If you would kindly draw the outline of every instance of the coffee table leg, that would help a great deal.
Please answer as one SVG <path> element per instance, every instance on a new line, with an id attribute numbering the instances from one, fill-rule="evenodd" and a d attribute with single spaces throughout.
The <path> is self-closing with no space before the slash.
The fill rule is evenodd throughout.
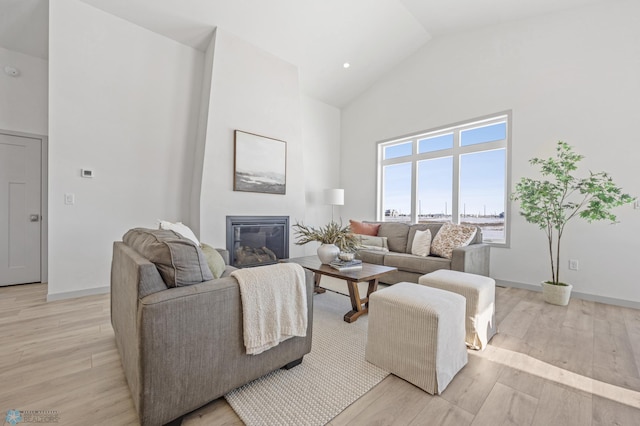
<path id="1" fill-rule="evenodd" d="M 352 307 L 352 310 L 344 315 L 344 321 L 350 323 L 354 322 L 363 314 L 368 312 L 367 304 L 368 302 L 368 297 L 364 299 L 360 298 L 358 283 L 353 281 L 347 281 L 347 284 Z M 371 283 L 370 288 L 371 290 Z"/>
<path id="2" fill-rule="evenodd" d="M 326 289 L 323 288 L 319 286 L 321 279 L 322 275 L 321 274 L 316 272 L 315 274 L 314 272 L 314 293 L 321 294 L 326 292 Z"/>
<path id="3" fill-rule="evenodd" d="M 368 286 L 367 296 L 365 305 L 368 311 L 369 303 L 369 298 L 372 293 L 376 291 L 377 291 L 378 283 L 378 279 L 374 279 L 369 281 Z"/>

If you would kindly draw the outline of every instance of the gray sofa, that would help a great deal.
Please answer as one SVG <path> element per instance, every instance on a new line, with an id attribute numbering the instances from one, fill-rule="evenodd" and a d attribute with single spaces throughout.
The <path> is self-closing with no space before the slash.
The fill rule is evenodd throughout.
<path id="1" fill-rule="evenodd" d="M 420 276 L 441 269 L 447 269 L 489 276 L 490 256 L 490 246 L 482 241 L 482 231 L 478 228 L 474 239 L 468 246 L 454 249 L 451 259 L 444 258 L 431 255 L 424 257 L 411 254 L 411 250 L 416 230 L 423 230 L 429 229 L 433 239 L 443 224 L 438 223 L 428 224 L 412 224 L 388 222 L 366 222 L 380 224 L 377 237 L 386 237 L 389 251 L 385 252 L 377 250 L 359 249 L 355 256 L 364 262 L 388 266 L 397 268 L 398 270 L 382 275 L 379 282 L 390 284 L 406 281 L 417 283 Z"/>
<path id="2" fill-rule="evenodd" d="M 114 242 L 111 276 L 111 320 L 124 371 L 141 425 L 160 425 L 173 421 L 236 388 L 279 368 L 297 365 L 311 349 L 313 279 L 311 273 L 306 273 L 308 317 L 307 336 L 288 339 L 277 346 L 258 355 L 246 355 L 243 339 L 242 311 L 239 287 L 235 278 L 228 276 L 234 268 L 228 266 L 221 278 L 187 286 L 168 288 L 154 263 L 123 242 Z M 229 254 L 219 249 L 227 264 Z"/>

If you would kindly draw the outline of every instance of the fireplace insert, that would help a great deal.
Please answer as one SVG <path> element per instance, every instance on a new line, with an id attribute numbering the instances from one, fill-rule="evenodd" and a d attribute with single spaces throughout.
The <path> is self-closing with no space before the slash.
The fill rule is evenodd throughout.
<path id="1" fill-rule="evenodd" d="M 276 263 L 281 259 L 289 258 L 289 216 L 226 216 L 226 234 L 227 248 L 229 252 L 231 265 L 240 268 L 264 265 Z"/>

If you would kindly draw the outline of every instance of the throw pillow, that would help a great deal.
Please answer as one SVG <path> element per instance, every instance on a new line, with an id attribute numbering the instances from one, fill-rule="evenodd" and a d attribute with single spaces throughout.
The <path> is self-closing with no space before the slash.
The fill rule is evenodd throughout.
<path id="1" fill-rule="evenodd" d="M 452 224 L 454 223 L 444 223 L 433 239 L 431 246 L 431 253 L 444 258 L 451 259 L 452 255 L 452 251 L 456 248 L 463 247 L 469 245 L 476 235 L 477 229 L 475 226 Z"/>
<path id="2" fill-rule="evenodd" d="M 161 220 L 159 220 L 159 228 L 161 229 L 174 231 L 186 238 L 194 242 L 198 246 L 200 246 L 200 243 L 198 239 L 190 228 L 181 222 L 172 223 L 172 222 Z"/>
<path id="3" fill-rule="evenodd" d="M 380 229 L 380 224 L 366 223 L 361 222 L 353 220 L 350 220 L 350 227 L 352 232 L 356 234 L 375 236 L 377 236 L 379 227 Z"/>
<path id="4" fill-rule="evenodd" d="M 226 265 L 223 258 L 218 251 L 214 248 L 204 243 L 201 243 L 202 251 L 204 255 L 208 265 L 213 275 L 214 279 L 220 278 L 225 271 Z"/>
<path id="5" fill-rule="evenodd" d="M 381 237 L 366 235 L 357 235 L 359 240 L 360 248 L 369 250 L 373 250 L 385 252 L 389 252 L 388 246 L 387 237 Z"/>
<path id="6" fill-rule="evenodd" d="M 175 231 L 167 230 L 156 230 L 140 228 L 135 228 L 127 232 L 123 237 L 123 242 L 135 250 L 150 261 L 154 263 L 165 283 L 169 287 L 176 287 L 190 285 L 213 279 L 213 275 L 200 248 L 191 241 Z"/>
<path id="7" fill-rule="evenodd" d="M 416 230 L 411 250 L 411 254 L 416 255 L 427 257 L 430 253 L 430 249 L 432 237 L 429 229 L 422 231 Z"/>

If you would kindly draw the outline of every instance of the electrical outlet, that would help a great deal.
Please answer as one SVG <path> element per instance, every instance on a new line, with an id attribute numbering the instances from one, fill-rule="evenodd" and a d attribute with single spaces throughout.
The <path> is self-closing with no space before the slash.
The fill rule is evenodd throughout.
<path id="1" fill-rule="evenodd" d="M 640 200 L 636 200 L 634 203 L 634 209 L 640 209 Z"/>
<path id="2" fill-rule="evenodd" d="M 579 263 L 577 259 L 570 259 L 569 262 L 569 269 L 577 271 L 579 268 Z"/>

